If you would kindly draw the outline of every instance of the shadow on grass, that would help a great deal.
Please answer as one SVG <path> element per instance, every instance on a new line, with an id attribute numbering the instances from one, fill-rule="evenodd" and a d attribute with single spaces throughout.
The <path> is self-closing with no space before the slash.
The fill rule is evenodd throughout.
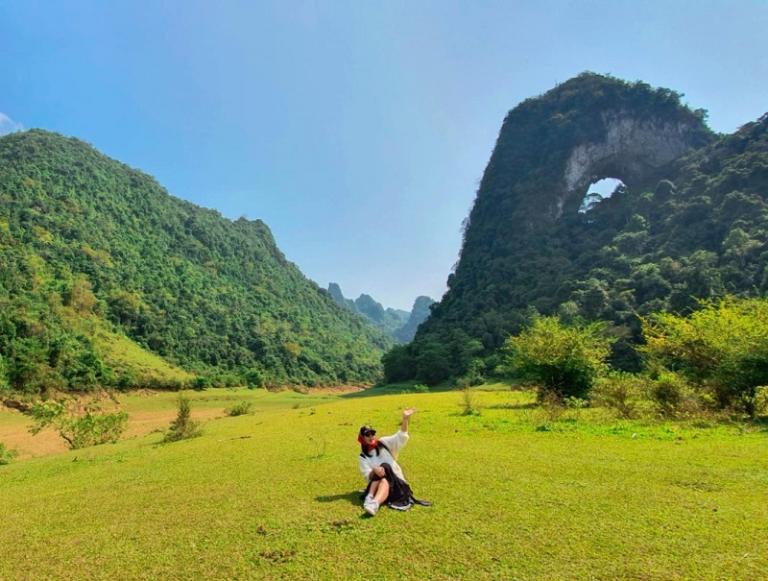
<path id="1" fill-rule="evenodd" d="M 341 501 L 347 501 L 353 505 L 362 506 L 361 491 L 353 491 L 345 493 L 341 493 L 333 495 L 325 495 L 317 496 L 316 499 L 319 502 L 327 503 Z"/>

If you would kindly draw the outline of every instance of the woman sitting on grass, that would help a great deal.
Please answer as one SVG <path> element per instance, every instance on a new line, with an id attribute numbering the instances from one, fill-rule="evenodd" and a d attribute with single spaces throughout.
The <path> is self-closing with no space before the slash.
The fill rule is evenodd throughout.
<path id="1" fill-rule="evenodd" d="M 365 491 L 364 510 L 372 516 L 376 514 L 380 506 L 386 502 L 391 509 L 407 510 L 414 504 L 428 506 L 432 503 L 415 499 L 399 465 L 396 460 L 400 449 L 406 444 L 409 438 L 408 426 L 411 415 L 416 411 L 413 407 L 403 411 L 401 426 L 399 431 L 393 435 L 380 438 L 375 438 L 376 430 L 369 426 L 360 427 L 358 439 L 362 449 L 359 460 L 359 467 L 368 484 Z"/>

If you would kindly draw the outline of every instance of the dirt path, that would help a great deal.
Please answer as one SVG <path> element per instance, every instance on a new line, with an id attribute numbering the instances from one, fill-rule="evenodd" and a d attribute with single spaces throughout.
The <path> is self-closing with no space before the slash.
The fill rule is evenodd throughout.
<path id="1" fill-rule="evenodd" d="M 17 460 L 67 452 L 68 448 L 65 442 L 54 429 L 48 428 L 33 436 L 28 430 L 32 423 L 28 418 L 19 412 L 0 406 L 0 440 L 7 448 L 18 451 Z M 145 436 L 157 430 L 165 430 L 176 415 L 176 409 L 154 411 L 144 411 L 130 413 L 126 429 L 121 439 Z M 205 421 L 224 416 L 224 407 L 193 410 L 192 419 L 198 421 Z"/>

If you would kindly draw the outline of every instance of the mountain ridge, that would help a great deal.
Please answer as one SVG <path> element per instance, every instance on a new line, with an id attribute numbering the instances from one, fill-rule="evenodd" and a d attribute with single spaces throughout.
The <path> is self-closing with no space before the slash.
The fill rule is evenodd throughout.
<path id="1" fill-rule="evenodd" d="M 362 316 L 372 324 L 386 333 L 398 343 L 406 343 L 412 340 L 418 327 L 429 315 L 429 305 L 433 304 L 435 299 L 425 296 L 420 296 L 415 299 L 413 308 L 410 312 L 392 308 L 385 308 L 370 295 L 362 293 L 354 300 L 345 297 L 339 285 L 332 281 L 328 286 L 327 292 L 337 304 Z"/>
<path id="2" fill-rule="evenodd" d="M 247 383 L 266 386 L 287 383 L 310 385 L 376 381 L 380 372 L 380 355 L 392 341 L 335 304 L 318 286 L 306 278 L 279 250 L 267 225 L 260 220 L 228 220 L 218 213 L 172 196 L 152 177 L 104 155 L 85 142 L 38 129 L 0 137 L 0 249 L 4 267 L 0 287 L 0 301 L 4 306 L 0 329 L 0 385 L 19 390 L 39 391 L 48 385 L 64 389 L 84 389 L 97 384 L 132 386 L 165 380 L 143 373 L 140 366 L 119 373 L 100 355 L 93 338 L 66 325 L 61 308 L 79 308 L 82 316 L 94 316 L 144 349 L 196 375 L 201 385 Z M 81 370 L 72 376 L 72 366 Z"/>

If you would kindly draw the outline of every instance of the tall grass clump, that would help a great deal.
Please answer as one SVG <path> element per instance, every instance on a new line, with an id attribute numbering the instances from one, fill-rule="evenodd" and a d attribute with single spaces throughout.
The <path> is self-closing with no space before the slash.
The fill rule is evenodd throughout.
<path id="1" fill-rule="evenodd" d="M 643 350 L 650 363 L 679 373 L 719 409 L 734 408 L 754 417 L 758 410 L 758 387 L 768 385 L 768 299 L 728 297 L 717 302 L 702 302 L 700 309 L 687 316 L 664 313 L 653 315 L 644 321 L 643 332 L 646 343 Z"/>
<path id="2" fill-rule="evenodd" d="M 462 388 L 461 393 L 460 406 L 462 409 L 462 415 L 468 416 L 469 415 L 480 415 L 480 409 L 475 392 L 469 386 Z"/>
<path id="3" fill-rule="evenodd" d="M 253 413 L 253 402 L 243 401 L 238 403 L 231 408 L 225 410 L 228 416 L 233 417 L 244 415 L 248 415 Z"/>
<path id="4" fill-rule="evenodd" d="M 185 439 L 193 438 L 201 435 L 202 432 L 198 423 L 191 420 L 191 404 L 188 398 L 181 396 L 178 401 L 177 417 L 171 423 L 169 429 L 166 433 L 163 442 L 173 442 Z"/>
<path id="5" fill-rule="evenodd" d="M 509 369 L 522 380 L 537 385 L 539 402 L 552 395 L 562 400 L 567 397 L 585 398 L 595 381 L 607 368 L 606 362 L 614 339 L 605 335 L 604 323 L 593 323 L 586 325 L 566 325 L 556 316 L 538 318 L 517 336 L 508 338 L 503 349 Z"/>
<path id="6" fill-rule="evenodd" d="M 1 441 L 0 444 L 0 466 L 9 464 L 17 454 L 15 450 L 8 449 Z"/>

